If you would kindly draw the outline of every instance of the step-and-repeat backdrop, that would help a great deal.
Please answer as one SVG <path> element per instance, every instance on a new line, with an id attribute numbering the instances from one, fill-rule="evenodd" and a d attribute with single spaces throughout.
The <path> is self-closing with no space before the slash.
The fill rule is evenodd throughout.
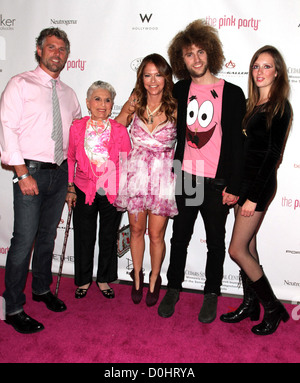
<path id="1" fill-rule="evenodd" d="M 71 43 L 71 53 L 61 78 L 76 91 L 82 107 L 83 115 L 87 114 L 85 103 L 86 91 L 92 82 L 100 79 L 111 83 L 117 91 L 114 108 L 115 116 L 128 97 L 134 85 L 138 66 L 144 56 L 156 52 L 167 58 L 168 45 L 175 34 L 193 20 L 201 18 L 217 28 L 223 45 L 226 61 L 223 69 L 219 76 L 240 86 L 247 96 L 248 66 L 253 53 L 262 46 L 268 44 L 276 46 L 282 53 L 286 61 L 292 90 L 291 99 L 294 110 L 294 120 L 292 129 L 278 173 L 278 190 L 261 227 L 258 237 L 258 248 L 264 269 L 279 298 L 292 301 L 300 301 L 300 157 L 299 153 L 300 133 L 299 125 L 300 83 L 300 0 L 253 0 L 248 2 L 237 0 L 212 0 L 208 1 L 196 0 L 175 1 L 171 0 L 42 0 L 0 0 L 0 90 L 1 94 L 11 76 L 21 72 L 34 69 L 37 65 L 34 58 L 36 38 L 41 30 L 51 26 L 66 30 Z M 202 221 L 200 215 L 195 226 L 194 234 L 189 249 L 183 288 L 202 290 L 205 281 L 206 239 Z M 0 266 L 4 266 L 10 242 L 13 225 L 12 172 L 1 165 L 0 173 Z M 226 253 L 222 293 L 242 294 L 238 284 L 239 275 L 238 268 Z M 67 209 L 64 209 L 58 231 L 54 253 L 53 272 L 58 271 L 67 218 Z M 73 239 L 73 230 L 71 225 L 64 264 L 63 273 L 74 275 Z M 132 265 L 131 256 L 128 252 L 119 258 L 119 280 L 128 280 Z M 172 220 L 170 220 L 166 232 L 166 255 L 162 268 L 163 285 L 167 283 L 166 274 L 169 261 L 170 240 L 172 232 Z M 144 266 L 147 282 L 150 269 L 150 258 L 147 236 L 144 260 Z M 226 245 L 230 242 L 234 218 L 232 210 L 227 223 Z M 126 225 L 128 220 L 126 212 L 122 219 L 122 225 Z M 99 255 L 96 246 L 95 259 Z"/>

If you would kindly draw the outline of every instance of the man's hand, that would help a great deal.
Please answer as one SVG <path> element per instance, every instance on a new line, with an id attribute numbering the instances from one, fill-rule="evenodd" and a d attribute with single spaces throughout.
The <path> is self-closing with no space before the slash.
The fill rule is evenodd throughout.
<path id="1" fill-rule="evenodd" d="M 21 191 L 23 195 L 38 195 L 39 193 L 38 187 L 36 181 L 33 177 L 29 175 L 29 176 L 19 181 L 18 182 Z M 17 177 L 21 177 L 23 175 L 28 173 L 28 169 L 27 169 L 26 165 L 17 165 L 15 166 L 14 166 Z"/>

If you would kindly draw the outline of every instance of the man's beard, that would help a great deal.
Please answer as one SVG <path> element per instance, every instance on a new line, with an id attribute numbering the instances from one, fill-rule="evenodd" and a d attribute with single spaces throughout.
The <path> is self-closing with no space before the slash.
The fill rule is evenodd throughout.
<path id="1" fill-rule="evenodd" d="M 194 71 L 193 69 L 189 69 L 191 70 L 189 71 L 192 78 L 199 78 L 203 77 L 206 73 L 208 69 L 208 65 L 206 65 L 203 67 L 203 71 L 200 73 L 196 71 Z"/>
<path id="2" fill-rule="evenodd" d="M 50 62 L 50 60 L 42 60 L 43 65 L 50 71 L 54 73 L 61 72 L 65 65 L 66 61 L 65 62 L 61 60 L 57 63 Z"/>

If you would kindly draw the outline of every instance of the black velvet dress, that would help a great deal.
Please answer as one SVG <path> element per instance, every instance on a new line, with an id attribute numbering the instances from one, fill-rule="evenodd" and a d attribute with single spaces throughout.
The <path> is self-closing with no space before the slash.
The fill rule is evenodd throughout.
<path id="1" fill-rule="evenodd" d="M 261 105 L 255 108 L 252 115 L 248 120 L 245 132 L 244 163 L 244 168 L 243 179 L 238 203 L 241 207 L 247 199 L 253 202 L 257 203 L 256 211 L 264 211 L 268 205 L 276 189 L 276 179 L 277 165 L 281 157 L 284 144 L 291 116 L 291 107 L 287 101 L 283 115 L 278 114 L 273 118 L 271 126 L 267 130 L 266 114 L 264 110 L 265 105 Z"/>

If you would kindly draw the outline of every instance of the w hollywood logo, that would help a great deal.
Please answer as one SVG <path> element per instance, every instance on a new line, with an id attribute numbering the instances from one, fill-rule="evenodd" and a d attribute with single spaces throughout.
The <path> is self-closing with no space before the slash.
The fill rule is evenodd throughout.
<path id="1" fill-rule="evenodd" d="M 146 14 L 148 13 L 144 14 L 139 13 L 140 21 L 138 24 L 138 25 L 132 27 L 132 30 L 139 31 L 156 31 L 159 29 L 158 26 L 153 25 L 153 15 L 152 13 Z"/>
<path id="2" fill-rule="evenodd" d="M 145 20 L 149 23 L 151 19 L 152 15 L 153 14 L 148 15 L 146 14 L 144 15 L 140 14 L 140 17 L 143 24 L 145 21 Z"/>

